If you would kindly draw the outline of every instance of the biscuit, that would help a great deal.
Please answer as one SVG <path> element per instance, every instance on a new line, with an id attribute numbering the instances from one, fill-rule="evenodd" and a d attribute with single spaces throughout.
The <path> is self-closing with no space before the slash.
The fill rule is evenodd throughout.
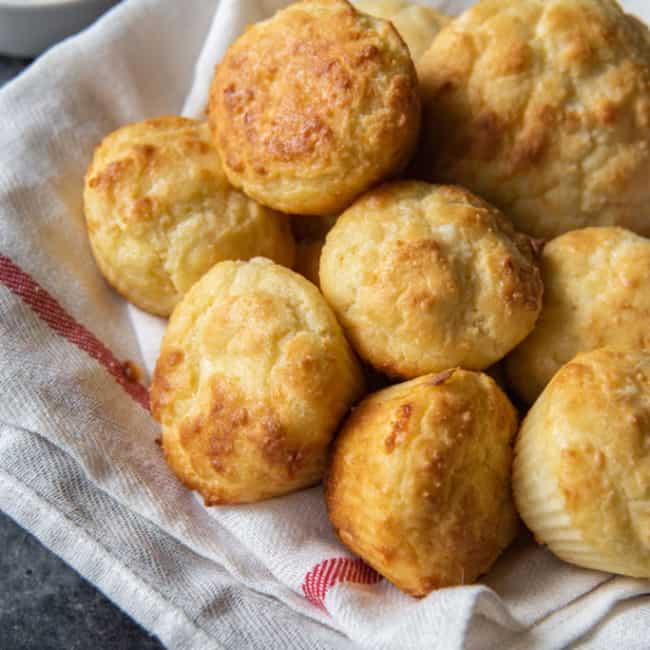
<path id="1" fill-rule="evenodd" d="M 390 21 L 404 40 L 415 63 L 423 55 L 441 29 L 447 25 L 452 19 L 448 16 L 430 7 L 402 0 L 354 0 L 353 3 L 357 9 L 365 13 Z"/>
<path id="2" fill-rule="evenodd" d="M 545 288 L 542 310 L 534 331 L 505 359 L 510 384 L 529 405 L 536 399 L 556 371 L 578 353 L 612 345 L 638 349 L 650 347 L 650 241 L 618 227 L 580 229 L 567 233 L 549 242 L 541 252 L 540 263 L 543 283 Z"/>
<path id="3" fill-rule="evenodd" d="M 305 0 L 290 5 L 270 19 L 249 28 L 229 49 L 217 68 L 210 93 L 208 116 L 229 180 L 254 199 L 283 212 L 305 215 L 327 215 L 341 212 L 364 190 L 404 168 L 412 156 L 419 135 L 420 103 L 416 72 L 405 45 L 391 23 L 359 13 L 345 0 Z"/>
<path id="4" fill-rule="evenodd" d="M 462 188 L 451 186 L 435 186 L 413 180 L 384 185 L 366 194 L 341 215 L 328 235 L 321 254 L 320 269 L 321 290 L 333 308 L 357 352 L 377 369 L 391 376 L 410 378 L 456 366 L 483 370 L 504 356 L 532 330 L 540 309 L 543 288 L 533 246 L 528 237 L 516 233 L 508 220 L 498 210 Z"/>
<path id="5" fill-rule="evenodd" d="M 647 28 L 639 20 L 627 15 L 614 0 L 481 0 L 442 31 L 417 64 L 423 98 L 423 136 L 415 173 L 428 181 L 460 183 L 507 212 L 518 230 L 536 237 L 550 238 L 581 227 L 617 225 L 649 236 L 650 168 L 650 39 Z"/>
<path id="6" fill-rule="evenodd" d="M 291 267 L 294 256 L 294 243 L 286 216 L 259 205 L 231 186 L 225 176 L 207 124 L 174 116 L 166 116 L 126 126 L 108 135 L 97 148 L 85 177 L 84 208 L 91 246 L 99 268 L 111 285 L 132 303 L 153 314 L 167 316 L 190 287 L 215 263 L 225 259 L 247 259 L 259 254 Z"/>
<path id="7" fill-rule="evenodd" d="M 171 317 L 155 369 L 151 390 L 152 414 L 162 423 L 162 445 L 169 465 L 186 486 L 201 493 L 207 505 L 246 503 L 284 494 L 319 482 L 323 473 L 328 445 L 342 417 L 364 388 L 360 368 L 332 312 L 317 289 L 298 274 L 261 257 L 249 261 L 230 261 L 217 264 L 184 296 Z"/>
<path id="8" fill-rule="evenodd" d="M 329 516 L 340 540 L 399 588 L 414 596 L 423 596 L 434 589 L 470 583 L 487 571 L 517 533 L 518 521 L 511 494 L 512 441 L 517 429 L 516 413 L 506 396 L 486 374 L 452 369 L 437 375 L 429 375 L 387 388 L 368 397 L 355 408 L 336 439 L 325 483 Z"/>
<path id="9" fill-rule="evenodd" d="M 514 496 L 520 514 L 537 539 L 563 560 L 588 568 L 650 579 L 650 352 L 616 348 L 602 348 L 577 356 L 558 371 L 525 418 L 516 444 L 513 477 Z"/>

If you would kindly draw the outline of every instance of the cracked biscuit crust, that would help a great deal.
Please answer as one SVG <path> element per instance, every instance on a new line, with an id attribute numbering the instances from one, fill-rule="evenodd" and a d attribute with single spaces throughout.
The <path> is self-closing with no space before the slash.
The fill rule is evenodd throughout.
<path id="1" fill-rule="evenodd" d="M 445 28 L 417 64 L 423 97 L 423 141 L 416 165 L 418 174 L 432 181 L 461 183 L 509 213 L 518 229 L 535 237 L 551 237 L 585 226 L 619 225 L 648 236 L 650 223 L 647 208 L 650 195 L 650 39 L 646 25 L 623 12 L 613 0 L 482 0 Z"/>
<path id="2" fill-rule="evenodd" d="M 650 352 L 623 348 L 608 347 L 578 355 L 558 371 L 524 419 L 516 445 L 513 472 L 513 488 L 518 511 L 537 539 L 564 560 L 588 568 L 638 577 L 650 578 Z"/>
<path id="3" fill-rule="evenodd" d="M 510 486 L 512 454 L 511 443 L 517 428 L 516 413 L 506 396 L 488 375 L 456 369 L 426 376 L 387 388 L 368 397 L 354 409 L 336 440 L 325 482 L 329 516 L 340 540 L 402 590 L 414 596 L 424 596 L 433 589 L 470 583 L 489 569 L 498 556 L 513 539 L 518 527 Z"/>
<path id="4" fill-rule="evenodd" d="M 627 346 L 633 349 L 650 349 L 650 240 L 619 228 L 588 228 L 570 232 L 552 240 L 544 247 L 540 260 L 544 294 L 542 310 L 534 331 L 505 359 L 509 382 L 523 400 L 531 405 L 562 365 L 579 353 L 610 345 Z"/>
<path id="5" fill-rule="evenodd" d="M 216 265 L 189 292 L 175 310 L 166 331 L 151 388 L 152 413 L 162 424 L 162 443 L 168 463 L 186 486 L 201 493 L 207 505 L 245 503 L 284 494 L 319 482 L 323 472 L 327 448 L 342 417 L 364 389 L 360 368 L 333 314 L 316 288 L 297 273 L 258 257 L 248 262 L 223 262 Z"/>
<path id="6" fill-rule="evenodd" d="M 210 94 L 209 119 L 229 180 L 259 202 L 284 212 L 309 215 L 332 215 L 346 208 L 357 195 L 388 176 L 397 173 L 408 163 L 417 142 L 420 120 L 420 98 L 415 70 L 406 46 L 390 23 L 359 13 L 346 0 L 298 1 L 268 20 L 250 27 L 229 49 L 216 71 Z"/>
<path id="7" fill-rule="evenodd" d="M 385 185 L 366 194 L 342 215 L 328 234 L 321 254 L 320 277 L 321 288 L 359 354 L 379 370 L 391 376 L 410 378 L 456 366 L 482 370 L 500 359 L 532 330 L 541 307 L 543 289 L 534 249 L 529 238 L 515 232 L 509 221 L 498 210 L 462 188 L 451 186 L 435 186 L 413 180 Z"/>
<path id="8" fill-rule="evenodd" d="M 84 205 L 87 227 L 93 252 L 101 271 L 113 287 L 131 302 L 151 313 L 166 317 L 188 289 L 214 264 L 225 259 L 247 259 L 261 254 L 290 267 L 294 257 L 294 242 L 286 216 L 259 205 L 231 186 L 225 176 L 207 124 L 174 116 L 166 116 L 126 126 L 108 135 L 97 148 L 85 178 Z"/>

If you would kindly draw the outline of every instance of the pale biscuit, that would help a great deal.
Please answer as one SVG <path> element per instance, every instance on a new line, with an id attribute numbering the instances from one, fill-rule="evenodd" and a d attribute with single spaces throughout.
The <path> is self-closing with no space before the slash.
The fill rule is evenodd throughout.
<path id="1" fill-rule="evenodd" d="M 482 0 L 445 28 L 417 64 L 423 95 L 423 141 L 417 164 L 417 173 L 430 181 L 460 183 L 507 212 L 518 229 L 535 237 L 551 237 L 581 227 L 617 225 L 650 236 L 650 89 L 650 36 L 641 21 L 626 15 L 614 0 Z"/>
<path id="2" fill-rule="evenodd" d="M 263 204 L 285 212 L 304 215 L 326 215 L 341 212 L 364 190 L 405 167 L 414 150 L 419 132 L 420 102 L 416 73 L 407 48 L 391 23 L 357 12 L 346 0 L 306 0 L 294 3 L 268 20 L 250 27 L 229 49 L 217 68 L 210 94 L 209 119 L 227 174 L 232 183 Z"/>
<path id="3" fill-rule="evenodd" d="M 545 289 L 542 310 L 534 331 L 505 359 L 510 384 L 529 405 L 534 401 L 557 370 L 577 354 L 610 345 L 623 346 L 637 349 L 650 348 L 650 240 L 619 228 L 587 228 L 566 233 L 546 244 L 539 260 Z"/>
<path id="4" fill-rule="evenodd" d="M 352 0 L 355 7 L 363 12 L 389 21 L 393 24 L 408 47 L 413 60 L 417 62 L 431 44 L 440 30 L 450 22 L 452 18 L 430 7 L 402 0 Z"/>
<path id="5" fill-rule="evenodd" d="M 488 375 L 456 369 L 422 377 L 387 388 L 368 397 L 355 408 L 336 440 L 325 482 L 329 515 L 340 540 L 402 590 L 414 596 L 424 596 L 433 589 L 471 583 L 488 569 L 517 533 L 518 521 L 512 498 L 510 480 L 512 456 L 511 444 L 517 429 L 517 414 L 506 396 Z"/>
<path id="6" fill-rule="evenodd" d="M 167 316 L 185 293 L 214 263 L 227 259 L 247 259 L 261 254 L 291 267 L 294 257 L 294 242 L 286 216 L 259 205 L 231 186 L 225 176 L 207 124 L 174 116 L 167 116 L 126 126 L 108 135 L 98 147 L 85 177 L 84 208 L 91 246 L 99 268 L 112 286 L 131 302 L 151 313 Z"/>
<path id="7" fill-rule="evenodd" d="M 320 277 L 321 289 L 338 316 L 357 352 L 377 369 L 391 376 L 410 378 L 456 366 L 483 370 L 504 356 L 532 330 L 540 309 L 543 289 L 533 244 L 528 237 L 516 233 L 508 220 L 496 209 L 462 188 L 450 186 L 435 186 L 420 182 L 406 181 L 385 185 L 366 194 L 341 215 L 328 235 L 321 254 Z"/>
<path id="8" fill-rule="evenodd" d="M 595 351 L 578 355 L 558 371 L 527 415 L 517 439 L 513 472 L 514 497 L 520 514 L 539 542 L 566 561 L 588 568 L 650 579 L 650 352 L 616 348 L 602 348 Z"/>
<path id="9" fill-rule="evenodd" d="M 162 443 L 168 463 L 186 486 L 201 493 L 207 505 L 245 503 L 283 494 L 319 482 L 324 469 L 327 448 L 342 417 L 364 389 L 360 368 L 333 314 L 318 290 L 297 273 L 259 257 L 248 262 L 223 262 L 216 265 L 186 295 L 173 314 L 164 338 L 151 389 L 152 414 L 162 423 Z"/>

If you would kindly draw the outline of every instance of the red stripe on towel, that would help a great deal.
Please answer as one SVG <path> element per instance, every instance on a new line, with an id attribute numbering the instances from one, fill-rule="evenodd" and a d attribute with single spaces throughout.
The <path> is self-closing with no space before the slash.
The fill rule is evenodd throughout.
<path id="1" fill-rule="evenodd" d="M 72 343 L 103 365 L 119 385 L 137 402 L 145 409 L 149 410 L 148 390 L 131 376 L 127 364 L 121 363 L 105 345 L 93 334 L 66 312 L 58 301 L 6 256 L 0 254 L 0 281 L 13 293 L 22 299 L 52 330 Z"/>
<path id="2" fill-rule="evenodd" d="M 367 565 L 361 559 L 341 558 L 327 559 L 313 567 L 305 576 L 302 587 L 305 597 L 313 604 L 322 609 L 326 609 L 324 603 L 327 592 L 333 585 L 342 582 L 349 582 L 357 584 L 373 585 L 379 582 L 382 578 L 376 571 Z"/>

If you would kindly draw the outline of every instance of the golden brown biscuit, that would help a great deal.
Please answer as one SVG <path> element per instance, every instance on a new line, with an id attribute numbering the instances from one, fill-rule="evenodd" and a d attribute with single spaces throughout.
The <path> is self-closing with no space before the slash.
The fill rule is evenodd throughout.
<path id="1" fill-rule="evenodd" d="M 291 267 L 294 257 L 294 243 L 286 217 L 256 203 L 231 186 L 225 177 L 207 124 L 170 115 L 126 126 L 108 135 L 98 147 L 85 177 L 84 208 L 92 249 L 100 269 L 111 285 L 129 300 L 146 311 L 163 316 L 169 315 L 184 293 L 216 262 L 226 259 L 247 259 L 259 254 Z"/>
<path id="2" fill-rule="evenodd" d="M 359 354 L 379 370 L 389 375 L 410 378 L 456 366 L 477 369 L 486 368 L 506 354 L 532 330 L 541 306 L 542 286 L 533 248 L 528 237 L 516 233 L 507 219 L 496 209 L 462 188 L 450 186 L 435 186 L 420 182 L 405 181 L 385 185 L 366 194 L 342 215 L 328 235 L 321 254 L 320 271 L 321 288 Z"/>
<path id="3" fill-rule="evenodd" d="M 325 482 L 329 516 L 341 541 L 402 590 L 414 596 L 423 596 L 437 588 L 470 583 L 488 570 L 516 533 L 518 524 L 511 493 L 510 478 L 512 456 L 511 441 L 516 433 L 517 419 L 513 406 L 491 378 L 481 373 L 452 369 L 437 375 L 429 375 L 387 388 L 368 397 L 355 408 L 336 440 Z"/>
<path id="4" fill-rule="evenodd" d="M 577 356 L 555 375 L 526 417 L 516 444 L 513 479 L 514 496 L 519 512 L 540 543 L 547 544 L 550 550 L 564 560 L 584 567 L 650 579 L 650 352 L 604 348 Z"/>
<path id="5" fill-rule="evenodd" d="M 395 27 L 407 45 L 413 59 L 416 63 L 431 44 L 440 30 L 450 22 L 452 18 L 430 7 L 402 0 L 352 0 L 355 7 L 365 13 L 390 21 Z"/>
<path id="6" fill-rule="evenodd" d="M 407 48 L 391 24 L 358 12 L 345 0 L 306 0 L 294 3 L 265 22 L 254 25 L 230 47 L 216 71 L 210 94 L 209 119 L 227 174 L 232 183 L 263 204 L 285 212 L 308 215 L 327 215 L 343 211 L 361 192 L 404 167 L 412 155 L 419 132 L 420 104 L 416 73 Z"/>
<path id="7" fill-rule="evenodd" d="M 612 345 L 641 349 L 650 347 L 650 240 L 619 228 L 587 228 L 567 233 L 553 240 L 545 246 L 540 259 L 542 278 L 545 289 L 542 310 L 534 330 L 505 360 L 510 383 L 520 396 L 530 404 L 536 399 L 556 371 L 578 353 Z"/>
<path id="8" fill-rule="evenodd" d="M 216 265 L 195 285 L 175 309 L 164 338 L 151 389 L 152 414 L 162 423 L 162 443 L 168 463 L 186 486 L 201 493 L 208 505 L 253 502 L 315 484 L 322 476 L 328 446 L 341 418 L 364 388 L 360 368 L 332 312 L 317 289 L 298 274 L 259 257 L 247 262 L 223 262 Z"/>
<path id="9" fill-rule="evenodd" d="M 585 226 L 619 225 L 649 236 L 650 168 L 650 37 L 643 23 L 626 15 L 614 0 L 482 0 L 445 28 L 417 64 L 423 95 L 423 142 L 418 160 L 418 173 L 430 181 L 461 183 L 507 212 L 518 229 L 536 237 L 551 237 Z"/>

